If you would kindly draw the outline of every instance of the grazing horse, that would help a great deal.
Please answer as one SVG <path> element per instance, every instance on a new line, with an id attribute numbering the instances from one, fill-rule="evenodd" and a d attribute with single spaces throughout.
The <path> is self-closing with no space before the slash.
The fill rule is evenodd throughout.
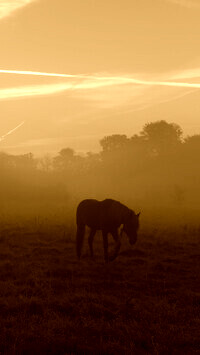
<path id="1" fill-rule="evenodd" d="M 90 227 L 90 232 L 88 240 L 90 251 L 91 256 L 93 256 L 93 241 L 95 234 L 97 230 L 101 230 L 103 237 L 104 254 L 104 258 L 106 262 L 114 260 L 117 256 L 119 252 L 121 244 L 121 235 L 123 231 L 127 234 L 130 244 L 132 245 L 136 242 L 137 238 L 137 231 L 139 227 L 139 217 L 140 213 L 136 214 L 130 209 L 124 205 L 119 202 L 112 199 L 107 199 L 100 201 L 93 199 L 86 199 L 81 201 L 77 208 L 76 219 L 77 224 L 76 245 L 76 249 L 78 258 L 80 259 L 83 242 L 85 231 L 85 226 Z M 113 257 L 108 257 L 108 233 L 112 234 L 113 237 L 116 243 L 115 251 Z M 118 233 L 118 229 L 122 224 L 123 226 L 120 234 Z"/>

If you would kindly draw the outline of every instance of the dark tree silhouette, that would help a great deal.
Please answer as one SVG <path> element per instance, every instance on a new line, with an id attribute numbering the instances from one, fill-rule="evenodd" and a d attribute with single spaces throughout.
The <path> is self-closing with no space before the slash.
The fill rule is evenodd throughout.
<path id="1" fill-rule="evenodd" d="M 199 166 L 200 145 L 200 135 L 192 135 L 194 136 L 189 136 L 184 140 L 183 151 L 184 165 L 187 165 L 187 167 L 190 171 L 191 172 L 193 171 L 196 176 L 199 176 L 199 170 L 197 167 L 198 166 Z M 194 167 L 196 166 L 196 169 L 194 171 Z"/>
<path id="2" fill-rule="evenodd" d="M 200 134 L 197 135 L 189 136 L 185 138 L 184 143 L 185 143 L 185 147 L 188 151 L 192 152 L 192 150 L 195 154 L 195 152 L 199 152 L 200 150 Z"/>
<path id="3" fill-rule="evenodd" d="M 104 137 L 104 138 L 100 140 L 100 144 L 103 150 L 103 152 L 110 152 L 121 148 L 125 146 L 128 141 L 128 139 L 126 135 L 115 134 L 113 135 Z"/>
<path id="4" fill-rule="evenodd" d="M 150 147 L 152 151 L 156 154 L 166 153 L 177 147 L 181 142 L 182 134 L 182 130 L 179 125 L 178 125 L 174 123 L 167 123 L 167 122 L 163 120 L 151 123 L 146 123 L 141 133 L 141 137 L 142 135 L 146 141 L 148 141 Z"/>
<path id="5" fill-rule="evenodd" d="M 54 166 L 56 169 L 60 169 L 62 170 L 68 168 L 69 166 L 73 161 L 75 157 L 75 153 L 73 149 L 69 148 L 63 148 L 59 153 L 59 155 L 54 158 Z"/>

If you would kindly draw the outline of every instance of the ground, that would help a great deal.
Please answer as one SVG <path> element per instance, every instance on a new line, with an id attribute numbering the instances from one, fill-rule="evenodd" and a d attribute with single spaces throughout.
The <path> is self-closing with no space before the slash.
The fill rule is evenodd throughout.
<path id="1" fill-rule="evenodd" d="M 41 224 L 34 221 L 28 225 L 5 224 L 1 226 L 0 241 L 0 354 L 142 354 L 200 354 L 200 238 L 199 231 L 182 229 L 175 231 L 167 229 L 162 231 L 141 231 L 135 246 L 130 247 L 124 235 L 121 253 L 115 261 L 106 265 L 103 260 L 103 249 L 101 235 L 97 235 L 94 243 L 95 257 L 92 261 L 88 254 L 87 241 L 85 240 L 83 258 L 78 262 L 75 253 L 75 230 L 64 225 Z"/>

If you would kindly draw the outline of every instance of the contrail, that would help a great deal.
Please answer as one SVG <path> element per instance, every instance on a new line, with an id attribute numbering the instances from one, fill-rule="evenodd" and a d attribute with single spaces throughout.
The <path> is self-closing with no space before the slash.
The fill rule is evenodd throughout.
<path id="1" fill-rule="evenodd" d="M 106 81 L 110 81 L 111 86 L 112 85 L 127 84 L 145 85 L 152 86 L 164 86 L 190 88 L 195 88 L 199 89 L 200 87 L 200 83 L 177 82 L 175 81 L 150 81 L 135 79 L 131 77 L 121 76 L 101 76 L 95 75 L 73 74 L 51 73 L 43 72 L 29 71 L 7 70 L 0 69 L 0 74 L 8 74 L 27 75 L 36 76 L 59 77 L 67 78 L 82 79 L 88 79 L 100 81 L 104 81 L 107 86 Z M 96 86 L 94 85 L 93 89 Z"/>
<path id="2" fill-rule="evenodd" d="M 72 78 L 87 79 L 85 78 L 94 79 L 102 79 L 102 77 L 95 76 L 91 76 L 80 74 L 81 75 L 71 74 L 53 73 L 44 72 L 28 71 L 9 70 L 4 70 L 0 69 L 0 73 L 7 74 L 27 75 L 40 76 L 55 77 Z"/>
<path id="3" fill-rule="evenodd" d="M 21 122 L 21 123 L 11 130 L 7 132 L 7 133 L 0 137 L 0 141 L 4 140 L 6 136 L 10 135 L 11 134 L 15 131 L 25 123 L 25 121 Z"/>

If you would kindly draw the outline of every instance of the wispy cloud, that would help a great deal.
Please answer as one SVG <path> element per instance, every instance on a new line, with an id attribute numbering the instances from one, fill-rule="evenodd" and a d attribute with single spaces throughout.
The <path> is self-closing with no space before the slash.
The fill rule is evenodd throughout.
<path id="1" fill-rule="evenodd" d="M 170 75 L 171 79 L 172 80 L 193 79 L 199 79 L 200 81 L 200 69 L 198 66 L 197 68 L 187 69 L 181 71 L 177 71 L 173 73 Z"/>
<path id="2" fill-rule="evenodd" d="M 20 98 L 24 98 L 32 96 L 40 96 L 54 94 L 65 91 L 71 89 L 72 89 L 72 84 L 68 83 L 61 83 L 59 84 L 39 85 L 34 85 L 18 87 L 14 87 L 10 88 L 0 89 L 0 100 L 10 100 Z"/>
<path id="3" fill-rule="evenodd" d="M 188 8 L 196 8 L 200 9 L 200 5 L 199 0 L 168 0 L 166 1 L 172 3 Z"/>
<path id="4" fill-rule="evenodd" d="M 19 75 L 42 76 L 51 77 L 66 78 L 84 80 L 82 83 L 78 82 L 78 83 L 65 84 L 61 83 L 61 88 L 67 85 L 66 89 L 78 88 L 79 89 L 88 89 L 97 87 L 118 85 L 129 84 L 151 86 L 168 86 L 175 87 L 196 88 L 200 88 L 200 83 L 181 82 L 161 80 L 153 80 L 135 79 L 132 75 L 120 76 L 121 75 L 115 76 L 111 76 L 107 75 L 107 76 L 99 74 L 99 75 L 70 74 L 50 73 L 44 72 L 24 71 L 12 70 L 0 69 L 0 74 L 15 74 Z M 184 79 L 184 73 L 189 79 L 189 73 L 193 73 L 193 77 L 200 74 L 200 68 L 181 72 L 174 74 L 173 78 Z"/>
<path id="5" fill-rule="evenodd" d="M 200 84 L 198 79 L 200 78 L 200 69 L 185 70 L 181 72 L 167 73 L 160 76 L 153 76 L 157 80 L 150 78 L 149 80 L 143 79 L 145 77 L 144 73 L 140 78 L 131 74 L 127 75 L 109 75 L 95 74 L 91 75 L 79 74 L 66 74 L 26 71 L 22 71 L 1 69 L 0 74 L 13 74 L 33 76 L 43 76 L 64 79 L 58 83 L 31 85 L 17 87 L 5 88 L 0 88 L 0 100 L 10 100 L 31 97 L 58 94 L 68 92 L 72 96 L 92 102 L 96 105 L 103 108 L 123 105 L 127 105 L 132 101 L 131 107 L 138 109 L 160 102 L 170 101 L 190 93 L 195 90 L 200 89 Z"/>
<path id="6" fill-rule="evenodd" d="M 26 122 L 24 121 L 22 122 L 14 128 L 9 131 L 5 134 L 1 136 L 0 137 L 0 142 L 6 138 L 6 137 L 14 132 L 19 128 Z"/>
<path id="7" fill-rule="evenodd" d="M 8 16 L 9 16 L 15 11 L 31 3 L 36 0 L 0 0 L 0 20 Z"/>

